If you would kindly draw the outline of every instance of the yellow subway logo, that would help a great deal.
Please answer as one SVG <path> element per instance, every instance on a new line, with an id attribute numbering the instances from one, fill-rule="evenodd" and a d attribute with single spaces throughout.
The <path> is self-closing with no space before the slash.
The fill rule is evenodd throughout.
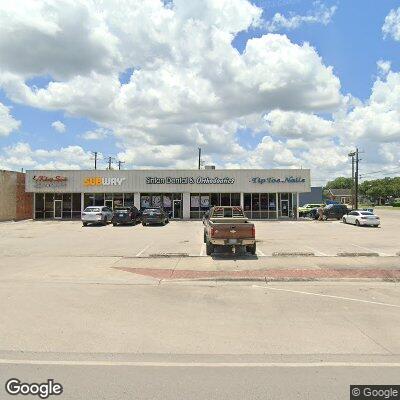
<path id="1" fill-rule="evenodd" d="M 89 177 L 84 179 L 84 186 L 120 186 L 126 178 L 108 177 Z"/>

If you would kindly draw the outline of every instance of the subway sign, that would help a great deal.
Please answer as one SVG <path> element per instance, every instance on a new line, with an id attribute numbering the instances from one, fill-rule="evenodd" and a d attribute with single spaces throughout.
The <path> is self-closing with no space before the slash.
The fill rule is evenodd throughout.
<path id="1" fill-rule="evenodd" d="M 84 186 L 121 186 L 123 182 L 124 182 L 126 178 L 116 177 L 88 177 L 84 179 Z"/>

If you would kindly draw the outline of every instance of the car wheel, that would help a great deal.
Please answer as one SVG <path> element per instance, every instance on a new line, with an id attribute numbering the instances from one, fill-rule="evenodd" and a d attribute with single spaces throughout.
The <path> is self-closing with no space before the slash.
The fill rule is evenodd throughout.
<path id="1" fill-rule="evenodd" d="M 87 222 L 83 222 L 83 226 L 87 226 L 89 224 Z"/>
<path id="2" fill-rule="evenodd" d="M 118 225 L 117 224 L 116 222 L 113 222 L 113 225 L 114 227 Z"/>
<path id="3" fill-rule="evenodd" d="M 346 218 L 344 217 L 343 216 L 342 221 L 344 224 L 347 224 Z"/>
<path id="4" fill-rule="evenodd" d="M 107 224 L 107 217 L 104 217 L 103 222 L 102 220 L 102 225 L 106 226 Z"/>
<path id="5" fill-rule="evenodd" d="M 254 245 L 250 245 L 246 246 L 246 248 L 247 252 L 248 252 L 253 255 L 257 254 L 256 253 L 256 243 L 252 244 Z"/>
<path id="6" fill-rule="evenodd" d="M 207 255 L 211 255 L 214 251 L 214 245 L 208 241 L 206 243 L 206 253 Z"/>
<path id="7" fill-rule="evenodd" d="M 146 225 L 145 222 L 142 222 L 142 226 L 145 226 Z"/>
<path id="8" fill-rule="evenodd" d="M 355 222 L 355 225 L 359 227 L 360 225 L 360 223 L 357 219 Z"/>

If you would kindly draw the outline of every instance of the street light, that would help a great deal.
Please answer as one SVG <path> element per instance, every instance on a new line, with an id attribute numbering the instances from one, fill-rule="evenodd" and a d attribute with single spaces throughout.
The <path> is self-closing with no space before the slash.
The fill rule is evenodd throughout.
<path id="1" fill-rule="evenodd" d="M 354 151 L 351 152 L 347 155 L 352 158 L 352 187 L 351 191 L 352 203 L 352 208 L 354 209 L 354 174 L 354 157 L 356 156 L 356 152 Z"/>

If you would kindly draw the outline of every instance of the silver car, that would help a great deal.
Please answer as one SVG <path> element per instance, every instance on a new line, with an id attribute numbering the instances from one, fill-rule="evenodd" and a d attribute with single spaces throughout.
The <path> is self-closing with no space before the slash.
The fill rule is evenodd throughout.
<path id="1" fill-rule="evenodd" d="M 371 212 L 370 211 L 357 210 L 353 211 L 352 211 L 346 215 L 344 215 L 342 219 L 344 223 L 349 224 L 353 224 L 357 226 L 371 226 L 378 227 L 380 224 L 380 218 Z"/>
<path id="2" fill-rule="evenodd" d="M 90 223 L 95 224 L 100 224 L 105 225 L 112 220 L 113 214 L 112 210 L 105 206 L 92 206 L 85 208 L 81 215 L 81 219 L 84 227 Z"/>

